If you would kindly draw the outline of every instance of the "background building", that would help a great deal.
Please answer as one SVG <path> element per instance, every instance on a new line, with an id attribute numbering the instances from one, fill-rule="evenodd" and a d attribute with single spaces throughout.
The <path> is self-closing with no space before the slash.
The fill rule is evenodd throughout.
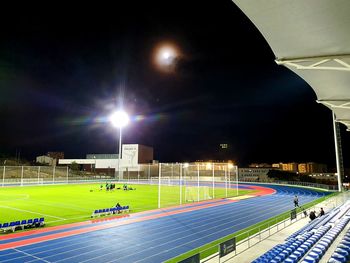
<path id="1" fill-rule="evenodd" d="M 87 154 L 85 159 L 59 159 L 59 164 L 65 165 L 69 165 L 73 163 L 80 164 L 85 171 L 89 171 L 99 173 L 114 174 L 118 167 L 119 158 L 118 154 Z M 126 170 L 131 171 L 135 170 L 136 172 L 139 168 L 139 164 L 152 163 L 153 159 L 153 148 L 147 146 L 136 144 L 122 144 L 122 155 L 120 165 L 120 169 L 124 171 Z"/>
<path id="2" fill-rule="evenodd" d="M 45 155 L 39 156 L 36 157 L 36 162 L 42 164 L 46 165 L 55 166 L 58 164 L 58 160 L 60 159 L 64 159 L 64 152 L 49 152 Z"/>
<path id="3" fill-rule="evenodd" d="M 254 168 L 250 167 L 248 168 L 239 168 L 238 171 L 238 176 L 240 181 L 266 181 L 268 178 L 267 173 L 272 169 L 270 168 Z"/>
<path id="4" fill-rule="evenodd" d="M 57 160 L 58 161 L 60 159 L 64 159 L 64 152 L 49 152 L 48 151 L 47 156 Z"/>
<path id="5" fill-rule="evenodd" d="M 281 170 L 286 171 L 297 172 L 302 174 L 319 173 L 326 173 L 327 171 L 327 166 L 324 164 L 317 163 L 313 162 L 301 163 L 292 162 L 290 163 L 276 163 L 272 164 L 272 167 Z"/>
<path id="6" fill-rule="evenodd" d="M 271 164 L 265 163 L 252 163 L 247 167 L 254 168 L 271 168 L 272 166 Z"/>
<path id="7" fill-rule="evenodd" d="M 51 157 L 44 155 L 42 156 L 37 156 L 36 159 L 36 163 L 42 164 L 44 165 L 55 166 L 56 164 L 56 159 L 54 159 Z"/>

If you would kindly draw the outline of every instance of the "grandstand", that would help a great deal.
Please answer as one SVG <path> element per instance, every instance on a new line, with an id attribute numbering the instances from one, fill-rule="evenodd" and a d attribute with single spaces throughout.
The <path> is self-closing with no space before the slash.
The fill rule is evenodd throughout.
<path id="1" fill-rule="evenodd" d="M 277 231 L 262 241 L 249 248 L 238 249 L 237 254 L 232 258 L 232 262 L 251 262 L 255 263 L 264 262 L 273 262 L 271 263 L 284 262 L 288 263 L 297 262 L 309 263 L 320 262 L 348 262 L 350 259 L 349 254 L 350 248 L 347 243 L 347 233 L 350 228 L 350 201 L 337 205 L 341 196 L 337 196 L 332 202 L 327 201 L 319 204 L 315 207 L 307 211 L 318 210 L 321 206 L 327 210 L 325 216 L 317 217 L 313 222 L 307 217 L 300 215 L 301 217 L 299 221 L 279 231 Z M 348 197 L 349 193 L 345 193 L 342 197 Z"/>

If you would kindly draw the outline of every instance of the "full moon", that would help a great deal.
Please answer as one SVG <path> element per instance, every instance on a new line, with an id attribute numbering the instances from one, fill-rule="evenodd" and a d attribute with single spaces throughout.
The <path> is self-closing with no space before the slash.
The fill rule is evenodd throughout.
<path id="1" fill-rule="evenodd" d="M 180 55 L 178 50 L 175 45 L 171 44 L 160 44 L 160 45 L 156 47 L 154 55 L 154 61 L 156 66 L 161 70 L 166 71 L 170 71 L 174 69 L 176 62 L 176 61 Z"/>

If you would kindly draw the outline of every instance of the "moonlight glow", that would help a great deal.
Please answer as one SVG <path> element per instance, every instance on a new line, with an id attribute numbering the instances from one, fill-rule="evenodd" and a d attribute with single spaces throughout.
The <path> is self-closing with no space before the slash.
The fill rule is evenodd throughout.
<path id="1" fill-rule="evenodd" d="M 174 69 L 176 62 L 180 55 L 178 50 L 175 45 L 171 44 L 165 44 L 163 43 L 156 47 L 154 55 L 154 61 L 156 66 L 161 70 L 170 71 Z"/>

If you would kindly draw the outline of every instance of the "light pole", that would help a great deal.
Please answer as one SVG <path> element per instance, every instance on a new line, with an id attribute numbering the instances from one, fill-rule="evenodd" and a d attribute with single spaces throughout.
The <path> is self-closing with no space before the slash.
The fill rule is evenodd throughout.
<path id="1" fill-rule="evenodd" d="M 129 122 L 129 117 L 127 113 L 121 110 L 115 112 L 110 116 L 110 120 L 112 124 L 114 127 L 119 128 L 119 143 L 118 162 L 118 176 L 119 182 L 122 178 L 120 170 L 120 165 L 122 150 L 122 128 L 126 126 Z"/>

